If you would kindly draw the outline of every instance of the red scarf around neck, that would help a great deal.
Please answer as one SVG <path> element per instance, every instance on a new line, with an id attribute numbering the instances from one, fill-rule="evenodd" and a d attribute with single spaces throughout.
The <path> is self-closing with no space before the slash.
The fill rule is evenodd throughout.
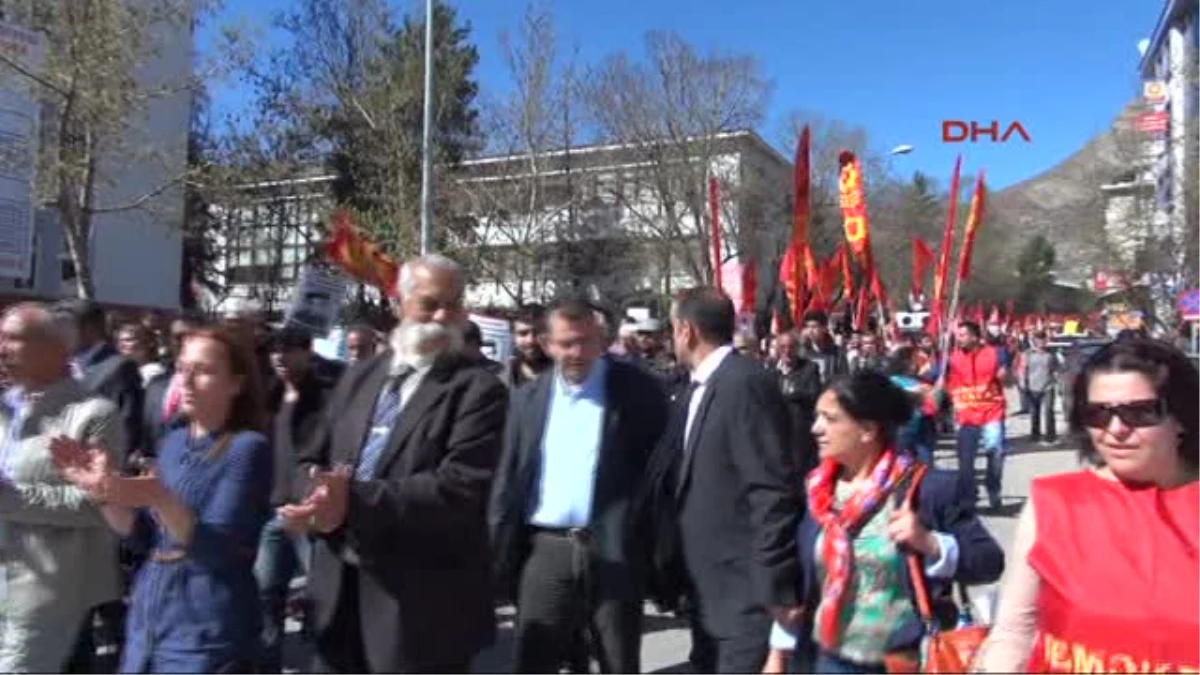
<path id="1" fill-rule="evenodd" d="M 840 508 L 835 507 L 836 484 L 841 467 L 831 459 L 825 459 L 811 473 L 807 481 L 808 504 L 811 514 L 819 524 L 824 536 L 818 553 L 825 570 L 821 602 L 816 611 L 815 619 L 819 643 L 827 650 L 835 650 L 841 641 L 839 618 L 853 569 L 853 540 L 861 529 L 879 509 L 905 474 L 915 463 L 911 456 L 898 454 L 889 447 L 879 456 L 872 470 L 870 482 L 866 488 L 857 490 Z"/>

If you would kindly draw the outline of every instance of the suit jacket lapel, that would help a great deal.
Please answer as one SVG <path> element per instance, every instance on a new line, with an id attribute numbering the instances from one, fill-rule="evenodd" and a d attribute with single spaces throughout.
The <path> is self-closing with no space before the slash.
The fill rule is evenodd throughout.
<path id="1" fill-rule="evenodd" d="M 622 392 L 619 371 L 610 364 L 605 387 L 604 409 L 597 457 L 596 474 L 593 485 L 593 506 L 591 510 L 592 518 L 603 511 L 603 507 L 608 503 L 615 481 L 623 480 L 620 469 L 624 464 L 622 457 L 615 454 L 622 450 L 623 446 L 618 435 L 620 427 Z"/>
<path id="2" fill-rule="evenodd" d="M 554 375 L 551 371 L 536 380 L 530 393 L 531 399 L 528 412 L 523 420 L 515 421 L 526 425 L 522 437 L 528 440 L 521 449 L 523 456 L 522 462 L 526 467 L 540 459 L 540 454 L 550 410 L 551 398 L 554 387 Z"/>
<path id="3" fill-rule="evenodd" d="M 357 466 L 360 451 L 370 431 L 375 411 L 375 406 L 380 392 L 387 378 L 390 367 L 391 354 L 390 350 L 375 357 L 376 360 L 363 376 L 355 389 L 355 395 L 345 411 L 347 419 L 346 425 L 352 445 L 349 449 L 348 459 L 351 466 Z"/>
<path id="4" fill-rule="evenodd" d="M 686 426 L 686 410 L 685 414 L 684 445 L 683 458 L 677 486 L 677 494 L 682 494 L 689 480 L 691 468 L 708 413 L 719 384 L 720 377 L 734 355 L 730 354 L 725 358 L 704 384 L 704 392 L 698 407 L 689 433 Z M 681 401 L 684 406 L 688 405 L 689 401 Z"/>

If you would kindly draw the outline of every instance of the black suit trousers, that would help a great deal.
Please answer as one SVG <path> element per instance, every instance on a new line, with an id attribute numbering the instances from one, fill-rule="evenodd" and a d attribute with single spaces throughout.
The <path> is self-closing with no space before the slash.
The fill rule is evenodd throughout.
<path id="1" fill-rule="evenodd" d="M 771 621 L 765 613 L 745 617 L 745 630 L 738 635 L 725 638 L 717 638 L 708 633 L 697 614 L 690 616 L 692 647 L 688 660 L 695 673 L 757 673 L 761 671 L 769 651 L 769 636 L 771 629 Z"/>
<path id="2" fill-rule="evenodd" d="M 565 662 L 578 667 L 572 647 L 577 644 L 575 637 L 581 633 L 585 634 L 589 655 L 595 659 L 603 673 L 640 673 L 641 624 L 642 614 L 641 599 L 626 593 L 615 592 L 609 581 L 623 575 L 627 580 L 633 573 L 629 570 L 606 570 L 601 568 L 584 536 L 536 531 L 532 535 L 532 548 L 522 572 L 518 596 L 513 671 L 517 673 L 538 673 L 557 672 Z"/>

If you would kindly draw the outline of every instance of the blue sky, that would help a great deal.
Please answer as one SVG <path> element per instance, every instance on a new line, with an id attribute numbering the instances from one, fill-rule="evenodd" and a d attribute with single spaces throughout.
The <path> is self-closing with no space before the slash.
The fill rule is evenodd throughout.
<path id="1" fill-rule="evenodd" d="M 910 0 L 901 3 L 882 0 L 743 0 L 734 3 L 711 0 L 557 0 L 544 5 L 553 11 L 562 43 L 578 45 L 583 60 L 591 63 L 616 50 L 640 53 L 645 31 L 670 28 L 700 48 L 755 54 L 774 83 L 769 120 L 760 131 L 775 144 L 782 119 L 797 109 L 865 127 L 878 148 L 911 143 L 916 151 L 896 160 L 895 168 L 905 174 L 918 170 L 946 179 L 957 153 L 963 152 L 966 172 L 985 167 L 992 188 L 1000 188 L 1050 169 L 1108 126 L 1122 106 L 1138 93 L 1136 42 L 1150 34 L 1163 4 L 1157 0 Z M 483 89 L 499 93 L 508 85 L 498 40 L 501 30 L 514 30 L 525 8 L 525 0 L 456 0 L 459 16 L 471 22 L 482 59 L 478 74 Z M 1033 140 L 1027 144 L 1015 138 L 1006 144 L 942 144 L 942 119 L 1020 121 Z M 217 22 L 240 19 L 264 25 L 285 0 L 229 0 Z M 233 111 L 247 102 L 246 93 L 228 85 L 214 91 L 217 110 Z M 396 7 L 420 11 L 421 2 L 398 0 Z"/>

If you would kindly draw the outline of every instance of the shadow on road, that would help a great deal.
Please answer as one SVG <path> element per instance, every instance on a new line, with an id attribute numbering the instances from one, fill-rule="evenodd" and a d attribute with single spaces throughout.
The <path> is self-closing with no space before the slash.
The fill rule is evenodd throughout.
<path id="1" fill-rule="evenodd" d="M 689 673 L 693 672 L 689 663 L 685 661 L 667 667 L 654 670 L 649 672 L 656 674 L 674 674 Z"/>
<path id="2" fill-rule="evenodd" d="M 995 509 L 985 506 L 978 509 L 978 514 L 982 516 L 1008 518 L 1014 518 L 1018 516 L 1028 498 L 1020 495 L 1019 497 L 1004 497 L 1001 506 Z"/>

